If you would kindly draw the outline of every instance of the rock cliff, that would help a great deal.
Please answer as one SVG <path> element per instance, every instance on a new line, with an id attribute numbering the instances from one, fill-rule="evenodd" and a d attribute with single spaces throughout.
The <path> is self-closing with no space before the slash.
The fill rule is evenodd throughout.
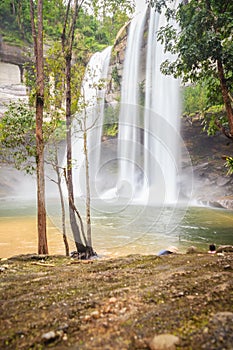
<path id="1" fill-rule="evenodd" d="M 227 175 L 227 170 L 224 165 L 225 163 L 224 156 L 232 154 L 232 147 L 233 145 L 223 134 L 219 133 L 214 136 L 209 136 L 203 131 L 202 120 L 198 119 L 189 122 L 186 118 L 182 118 L 181 127 L 181 135 L 191 159 L 194 178 L 193 189 L 193 196 L 198 202 L 212 206 L 233 209 L 233 175 Z M 185 164 L 185 159 L 183 159 L 184 169 L 184 178 L 186 173 Z M 190 181 L 187 177 L 184 181 Z"/>
<path id="2" fill-rule="evenodd" d="M 1 35 L 0 38 L 0 117 L 6 109 L 6 105 L 11 101 L 16 101 L 19 99 L 27 99 L 26 88 L 23 83 L 23 67 L 25 63 L 29 61 L 29 56 L 30 48 L 22 48 L 15 46 L 10 45 L 4 42 Z"/>

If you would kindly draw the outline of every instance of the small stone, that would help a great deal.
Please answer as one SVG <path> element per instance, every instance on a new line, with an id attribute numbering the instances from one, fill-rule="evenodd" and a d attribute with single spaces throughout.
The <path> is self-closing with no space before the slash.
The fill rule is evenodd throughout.
<path id="1" fill-rule="evenodd" d="M 109 303 L 112 304 L 116 303 L 117 299 L 115 297 L 111 297 L 109 300 Z"/>
<path id="2" fill-rule="evenodd" d="M 174 350 L 176 349 L 176 345 L 178 344 L 180 340 L 178 337 L 171 334 L 163 334 L 159 335 L 156 335 L 149 344 L 149 348 L 152 350 Z"/>
<path id="3" fill-rule="evenodd" d="M 229 324 L 229 322 L 232 323 L 233 319 L 233 313 L 231 312 L 225 311 L 227 312 L 219 312 L 214 315 L 212 319 L 213 322 L 216 323 Z"/>
<path id="4" fill-rule="evenodd" d="M 121 314 L 125 314 L 127 312 L 127 308 L 126 307 L 122 308 L 119 312 Z"/>
<path id="5" fill-rule="evenodd" d="M 1 266 L 4 268 L 7 269 L 9 268 L 9 265 L 7 264 L 5 264 Z"/>
<path id="6" fill-rule="evenodd" d="M 198 250 L 197 247 L 193 246 L 191 246 L 187 248 L 186 254 L 193 254 L 197 253 Z"/>
<path id="7" fill-rule="evenodd" d="M 96 318 L 96 319 L 100 317 L 100 315 L 99 311 L 95 310 L 96 311 L 91 312 L 91 316 L 94 318 Z"/>
<path id="8" fill-rule="evenodd" d="M 67 331 L 69 327 L 67 323 L 63 323 L 65 324 L 61 324 L 58 328 L 58 331 L 62 330 L 62 331 L 66 332 Z"/>
<path id="9" fill-rule="evenodd" d="M 42 335 L 42 340 L 46 342 L 49 342 L 54 340 L 54 338 L 55 340 L 57 336 L 55 332 L 53 331 L 49 331 L 51 332 L 48 332 Z"/>

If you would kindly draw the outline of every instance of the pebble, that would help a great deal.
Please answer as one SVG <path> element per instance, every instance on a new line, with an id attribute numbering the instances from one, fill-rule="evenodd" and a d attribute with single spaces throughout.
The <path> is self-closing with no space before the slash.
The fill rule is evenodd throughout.
<path id="1" fill-rule="evenodd" d="M 162 335 L 158 335 L 154 336 L 154 337 L 149 344 L 149 348 L 152 350 L 175 350 L 176 348 L 176 344 L 178 344 L 180 340 L 178 337 L 171 334 L 160 334 Z"/>
<path id="2" fill-rule="evenodd" d="M 96 319 L 98 319 L 100 316 L 100 314 L 98 310 L 94 310 L 96 311 L 91 312 L 91 316 Z"/>
<path id="3" fill-rule="evenodd" d="M 233 319 L 233 313 L 231 312 L 225 311 L 227 312 L 219 312 L 214 315 L 212 319 L 212 322 L 217 323 L 227 324 L 231 323 L 232 325 Z"/>
<path id="4" fill-rule="evenodd" d="M 67 323 L 65 323 L 61 324 L 58 328 L 59 332 L 61 330 L 65 332 L 68 330 L 69 326 Z"/>
<path id="5" fill-rule="evenodd" d="M 50 331 L 48 332 L 43 334 L 42 336 L 42 340 L 45 340 L 43 341 L 48 342 L 54 340 L 57 336 L 55 332 L 54 331 Z"/>
<path id="6" fill-rule="evenodd" d="M 115 297 L 111 297 L 109 300 L 109 303 L 112 304 L 116 303 L 117 299 Z"/>

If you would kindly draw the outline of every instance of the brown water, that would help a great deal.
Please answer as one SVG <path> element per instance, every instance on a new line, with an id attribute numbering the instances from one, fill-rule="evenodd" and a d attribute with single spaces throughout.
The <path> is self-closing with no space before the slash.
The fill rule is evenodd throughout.
<path id="1" fill-rule="evenodd" d="M 0 258 L 3 258 L 21 254 L 37 253 L 37 230 L 36 217 L 30 216 L 23 216 L 19 217 L 4 217 L 0 218 Z M 48 219 L 47 226 L 48 232 L 48 236 L 49 254 L 65 254 L 65 250 L 63 241 L 62 236 L 58 229 L 53 226 Z M 74 244 L 70 239 L 69 244 L 71 249 L 75 250 Z"/>

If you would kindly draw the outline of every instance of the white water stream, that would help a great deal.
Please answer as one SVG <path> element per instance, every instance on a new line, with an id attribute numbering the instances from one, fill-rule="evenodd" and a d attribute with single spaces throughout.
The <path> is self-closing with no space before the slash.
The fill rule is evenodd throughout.
<path id="1" fill-rule="evenodd" d="M 89 61 L 82 84 L 83 104 L 85 107 L 81 113 L 77 113 L 74 124 L 73 131 L 73 157 L 77 162 L 77 171 L 75 173 L 75 191 L 76 195 L 80 196 L 85 194 L 85 163 L 83 147 L 84 147 L 83 138 L 85 129 L 87 132 L 87 145 L 89 157 L 90 177 L 91 184 L 95 182 L 95 178 L 97 173 L 100 162 L 101 139 L 102 133 L 104 113 L 104 99 L 106 88 L 106 82 L 111 52 L 112 47 L 107 47 L 104 51 L 95 53 Z M 93 188 L 92 195 L 95 188 L 95 186 L 90 186 Z"/>
<path id="2" fill-rule="evenodd" d="M 156 34 L 159 28 L 166 24 L 165 15 L 156 13 L 153 9 L 145 9 L 132 20 L 128 38 L 121 93 L 121 111 L 119 121 L 119 136 L 118 155 L 120 166 L 118 185 L 118 191 L 121 195 L 130 196 L 135 200 L 152 203 L 176 203 L 179 197 L 179 191 L 177 187 L 179 172 L 179 82 L 171 77 L 164 76 L 160 71 L 160 65 L 167 57 L 161 44 L 157 42 Z M 139 107 L 142 98 L 140 88 L 144 90 L 144 107 Z M 142 52 L 146 45 L 146 54 Z M 148 23 L 144 20 L 148 17 Z"/>

